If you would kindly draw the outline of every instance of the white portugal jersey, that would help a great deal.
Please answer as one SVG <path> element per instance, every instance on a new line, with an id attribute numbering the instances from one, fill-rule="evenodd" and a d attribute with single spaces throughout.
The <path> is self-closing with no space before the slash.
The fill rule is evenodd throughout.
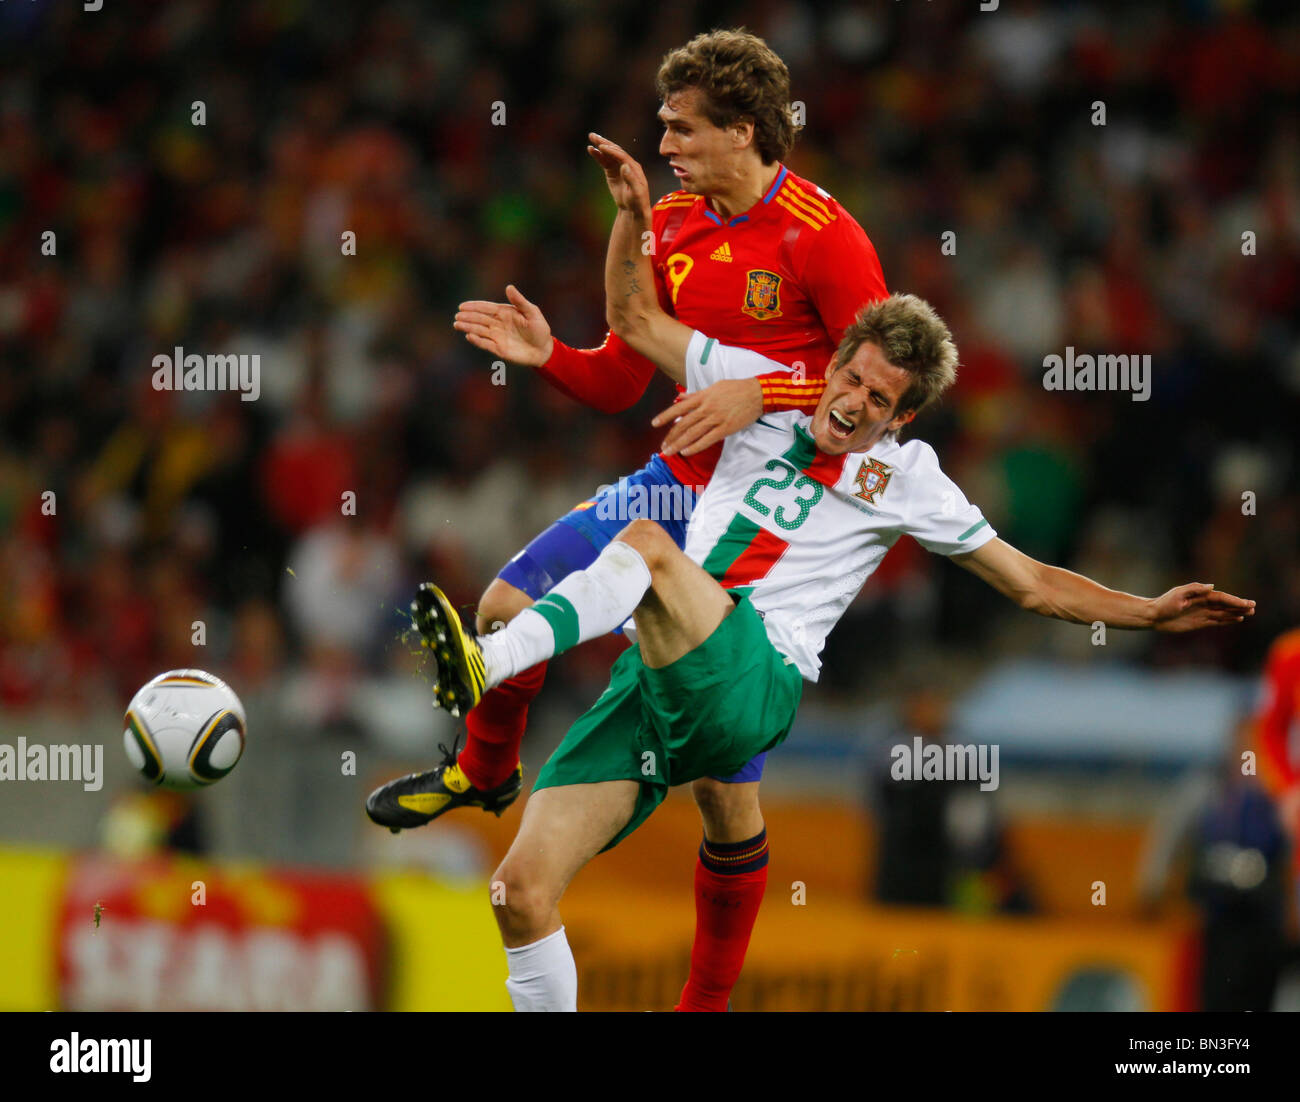
<path id="1" fill-rule="evenodd" d="M 901 444 L 891 434 L 867 451 L 831 457 L 817 451 L 809 432 L 811 417 L 800 412 L 765 413 L 756 423 L 726 438 L 715 473 L 691 514 L 684 552 L 726 588 L 745 591 L 764 621 L 769 641 L 811 681 L 817 681 L 824 639 L 899 536 L 911 535 L 928 551 L 949 555 L 973 551 L 996 536 L 981 512 L 941 470 L 932 447 L 914 439 Z M 745 379 L 781 367 L 755 352 L 722 345 L 696 331 L 686 355 L 687 389 L 694 392 L 722 379 Z"/>

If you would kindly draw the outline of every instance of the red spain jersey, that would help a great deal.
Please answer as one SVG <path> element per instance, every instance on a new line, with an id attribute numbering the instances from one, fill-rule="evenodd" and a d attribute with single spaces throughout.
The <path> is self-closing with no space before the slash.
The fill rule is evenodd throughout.
<path id="1" fill-rule="evenodd" d="M 760 376 L 766 410 L 814 410 L 824 388 L 824 370 L 845 331 L 861 307 L 888 294 L 874 247 L 861 227 L 829 194 L 781 166 L 769 191 L 747 211 L 726 221 L 716 214 L 705 197 L 678 190 L 662 197 L 653 209 L 654 265 L 659 300 L 665 311 L 723 344 L 747 348 L 802 372 L 803 382 L 782 371 Z M 643 395 L 657 369 L 611 332 L 599 348 L 577 351 L 556 340 L 554 352 L 540 373 L 572 398 L 609 413 L 628 408 Z M 721 444 L 696 455 L 663 457 L 676 477 L 687 485 L 707 484 L 719 457 Z"/>
<path id="2" fill-rule="evenodd" d="M 1273 788 L 1279 790 L 1289 788 L 1300 781 L 1300 628 L 1280 636 L 1273 644 L 1266 659 L 1263 700 L 1258 716 L 1258 734 L 1261 752 L 1267 764 Z"/>

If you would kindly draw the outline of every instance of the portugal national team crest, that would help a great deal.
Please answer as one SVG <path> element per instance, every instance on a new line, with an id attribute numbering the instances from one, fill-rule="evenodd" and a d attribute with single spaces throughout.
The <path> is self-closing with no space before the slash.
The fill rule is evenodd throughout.
<path id="1" fill-rule="evenodd" d="M 892 469 L 875 458 L 867 457 L 861 466 L 856 476 L 856 484 L 859 488 L 855 495 L 868 503 L 875 504 L 877 496 L 883 492 L 888 485 Z"/>
<path id="2" fill-rule="evenodd" d="M 779 289 L 782 277 L 771 271 L 758 269 L 749 271 L 742 311 L 760 321 L 781 316 Z"/>

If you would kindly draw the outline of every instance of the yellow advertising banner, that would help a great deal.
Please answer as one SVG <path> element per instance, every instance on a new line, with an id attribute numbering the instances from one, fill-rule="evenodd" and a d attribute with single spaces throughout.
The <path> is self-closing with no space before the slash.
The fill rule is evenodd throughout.
<path id="1" fill-rule="evenodd" d="M 389 932 L 391 961 L 387 1006 L 391 1010 L 424 1011 L 508 1011 L 512 1008 L 504 985 L 507 974 L 506 958 L 492 914 L 486 882 L 477 880 L 458 885 L 436 881 L 421 873 L 390 872 L 372 878 L 372 892 Z"/>
<path id="2" fill-rule="evenodd" d="M 57 1008 L 57 979 L 54 961 L 58 930 L 58 919 L 67 864 L 65 856 L 55 853 L 0 850 L 0 1011 L 45 1011 Z"/>

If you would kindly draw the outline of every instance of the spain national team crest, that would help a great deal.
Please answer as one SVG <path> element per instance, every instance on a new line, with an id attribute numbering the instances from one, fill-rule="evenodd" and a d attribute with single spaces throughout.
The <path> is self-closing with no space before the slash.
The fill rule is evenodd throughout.
<path id="1" fill-rule="evenodd" d="M 862 464 L 856 476 L 855 482 L 859 488 L 855 495 L 868 503 L 875 504 L 877 498 L 887 487 L 893 469 L 875 458 L 867 457 Z"/>
<path id="2" fill-rule="evenodd" d="M 782 277 L 771 271 L 758 269 L 747 272 L 747 283 L 742 311 L 760 321 L 781 316 L 779 289 Z"/>

